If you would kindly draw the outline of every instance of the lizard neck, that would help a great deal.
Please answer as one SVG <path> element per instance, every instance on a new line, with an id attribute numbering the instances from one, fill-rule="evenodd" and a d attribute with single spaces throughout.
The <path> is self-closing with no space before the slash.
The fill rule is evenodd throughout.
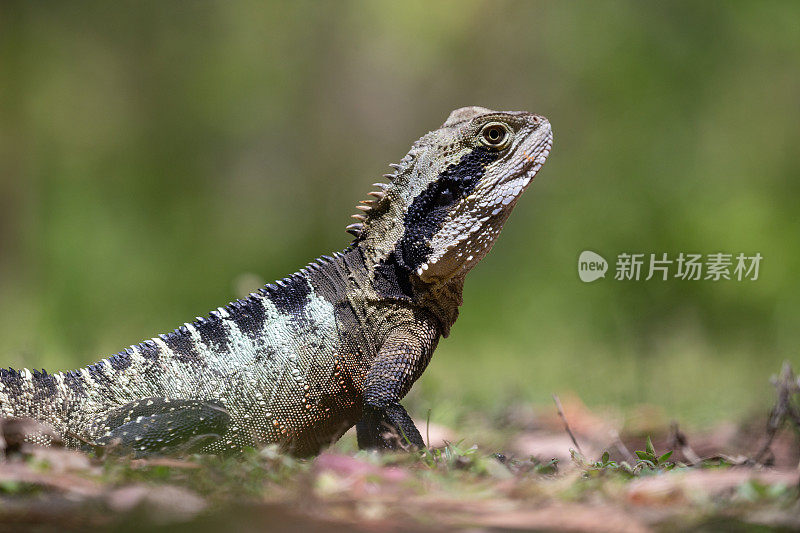
<path id="1" fill-rule="evenodd" d="M 460 277 L 442 284 L 430 285 L 419 283 L 424 286 L 418 293 L 418 298 L 420 305 L 430 311 L 439 321 L 442 327 L 442 336 L 447 337 L 459 314 L 459 308 L 463 301 L 462 295 L 464 278 Z"/>
<path id="2" fill-rule="evenodd" d="M 448 336 L 451 327 L 457 318 L 462 299 L 464 277 L 459 277 L 449 280 L 445 283 L 430 284 L 422 282 L 416 274 L 399 260 L 396 251 L 379 250 L 361 241 L 355 247 L 363 258 L 371 286 L 378 298 L 388 301 L 400 302 L 427 311 L 435 317 L 441 326 L 441 332 L 444 337 Z"/>

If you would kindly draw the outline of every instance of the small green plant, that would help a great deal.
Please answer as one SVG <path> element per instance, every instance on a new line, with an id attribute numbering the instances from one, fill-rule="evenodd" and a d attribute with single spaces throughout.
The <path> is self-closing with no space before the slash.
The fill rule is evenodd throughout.
<path id="1" fill-rule="evenodd" d="M 623 475 L 627 477 L 633 477 L 638 475 L 654 473 L 671 470 L 676 467 L 675 463 L 668 461 L 672 454 L 672 450 L 660 455 L 656 454 L 651 438 L 648 436 L 645 450 L 635 452 L 638 460 L 632 465 L 626 461 L 612 461 L 609 452 L 605 450 L 600 459 L 592 463 L 587 462 L 584 457 L 574 450 L 570 450 L 573 461 L 583 470 L 587 477 L 594 477 L 602 473 L 611 472 Z"/>
<path id="2" fill-rule="evenodd" d="M 437 448 L 433 449 L 427 448 L 422 451 L 422 461 L 428 466 L 433 468 L 436 467 L 446 469 L 450 469 L 454 468 L 461 469 L 465 469 L 477 461 L 477 446 L 473 445 L 472 447 L 466 449 L 461 447 L 462 441 L 455 443 L 448 443 L 442 448 Z"/>
<path id="3" fill-rule="evenodd" d="M 645 451 L 634 451 L 639 460 L 633 469 L 640 468 L 640 469 L 648 468 L 653 471 L 666 470 L 670 470 L 675 467 L 675 464 L 667 461 L 673 453 L 671 450 L 659 456 L 657 456 L 650 436 L 648 436 Z"/>
<path id="4" fill-rule="evenodd" d="M 627 462 L 623 461 L 619 462 L 611 460 L 609 452 L 605 451 L 599 460 L 591 463 L 587 461 L 581 454 L 570 448 L 571 457 L 573 461 L 579 468 L 583 469 L 585 477 L 591 478 L 610 473 L 619 474 L 627 478 L 635 476 L 634 468 Z"/>
<path id="5" fill-rule="evenodd" d="M 532 458 L 533 465 L 533 470 L 536 474 L 545 475 L 555 475 L 558 471 L 558 459 L 554 458 L 548 461 L 544 462 L 539 461 Z"/>
<path id="6" fill-rule="evenodd" d="M 594 463 L 593 467 L 602 469 L 609 468 L 613 468 L 619 465 L 615 462 L 610 460 L 610 455 L 608 451 L 605 451 L 602 456 L 600 460 Z"/>

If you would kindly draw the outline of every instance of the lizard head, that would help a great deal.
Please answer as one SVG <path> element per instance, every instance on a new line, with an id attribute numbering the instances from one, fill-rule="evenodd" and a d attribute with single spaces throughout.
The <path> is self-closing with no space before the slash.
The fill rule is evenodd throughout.
<path id="1" fill-rule="evenodd" d="M 396 172 L 386 175 L 390 184 L 375 184 L 380 190 L 370 193 L 374 199 L 362 202 L 360 214 L 353 216 L 360 221 L 348 228 L 377 261 L 393 261 L 401 269 L 425 284 L 440 284 L 464 277 L 491 249 L 504 223 L 550 152 L 552 144 L 552 129 L 544 117 L 525 112 L 498 112 L 479 107 L 467 107 L 453 111 L 441 127 L 420 138 L 398 165 L 392 165 Z"/>

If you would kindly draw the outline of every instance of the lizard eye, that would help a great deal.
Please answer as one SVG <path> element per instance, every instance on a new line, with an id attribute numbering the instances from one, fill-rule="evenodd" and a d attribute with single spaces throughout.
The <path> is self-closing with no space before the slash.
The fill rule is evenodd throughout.
<path id="1" fill-rule="evenodd" d="M 506 147 L 510 140 L 511 135 L 507 127 L 503 124 L 494 122 L 485 125 L 480 132 L 480 139 L 483 144 L 494 149 L 501 149 Z"/>

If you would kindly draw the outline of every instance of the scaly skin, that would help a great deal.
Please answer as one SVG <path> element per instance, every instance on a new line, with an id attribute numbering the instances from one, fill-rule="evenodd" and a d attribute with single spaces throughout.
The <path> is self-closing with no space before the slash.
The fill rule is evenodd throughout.
<path id="1" fill-rule="evenodd" d="M 169 333 L 144 342 L 90 366 L 65 373 L 0 370 L 0 415 L 28 416 L 51 424 L 70 446 L 113 445 L 140 455 L 181 451 L 228 452 L 273 442 L 298 455 L 313 455 L 356 423 L 360 448 L 424 447 L 421 435 L 399 402 L 427 366 L 440 337 L 446 337 L 459 312 L 465 275 L 489 252 L 513 207 L 549 154 L 553 134 L 545 118 L 524 112 L 496 112 L 474 106 L 455 110 L 442 127 L 421 137 L 402 160 L 360 207 L 357 222 L 346 228 L 356 237 L 347 249 L 330 257 L 324 256 L 293 275 Z M 46 446 L 51 438 L 43 434 L 29 437 Z"/>

